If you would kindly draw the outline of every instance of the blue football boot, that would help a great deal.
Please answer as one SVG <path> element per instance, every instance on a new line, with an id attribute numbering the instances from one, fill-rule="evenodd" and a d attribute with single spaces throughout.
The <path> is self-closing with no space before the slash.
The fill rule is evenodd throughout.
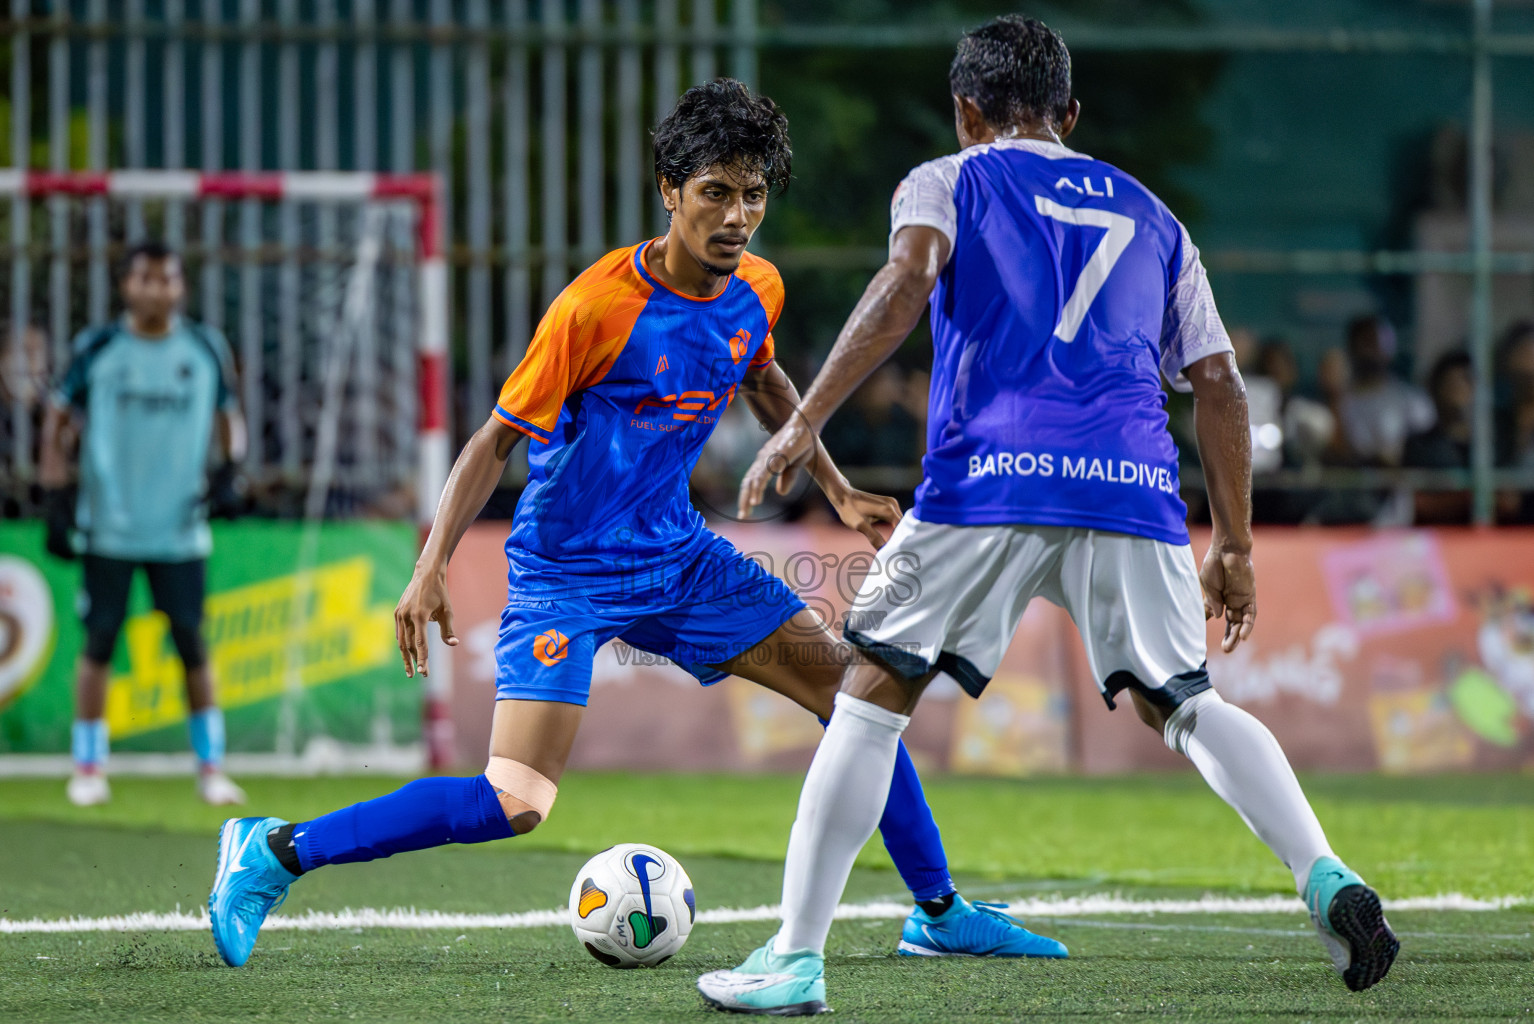
<path id="1" fill-rule="evenodd" d="M 1350 991 L 1362 991 L 1383 980 L 1399 950 L 1399 942 L 1385 919 L 1379 895 L 1336 857 L 1322 856 L 1312 865 L 1304 893 L 1304 900 L 1313 922 L 1337 969 Z"/>
<path id="2" fill-rule="evenodd" d="M 773 951 L 773 938 L 766 945 L 754 951 L 739 968 L 706 973 L 699 978 L 697 988 L 707 1004 L 719 1010 L 749 1014 L 779 1016 L 807 1016 L 826 1012 L 823 956 L 805 949 L 780 956 Z"/>
<path id="3" fill-rule="evenodd" d="M 942 914 L 933 917 L 918 905 L 906 920 L 898 950 L 901 955 L 914 956 L 1033 957 L 1068 958 L 1068 949 L 1059 941 L 1027 931 L 1021 922 L 1005 913 L 1005 905 L 980 902 L 972 904 L 956 893 L 953 904 Z"/>
<path id="4" fill-rule="evenodd" d="M 289 824 L 281 818 L 250 818 L 228 819 L 220 830 L 217 869 L 208 904 L 212 933 L 219 954 L 229 966 L 242 966 L 250 957 L 262 924 L 270 913 L 284 901 L 290 884 L 298 878 L 281 865 L 268 846 L 267 835 L 272 829 Z"/>

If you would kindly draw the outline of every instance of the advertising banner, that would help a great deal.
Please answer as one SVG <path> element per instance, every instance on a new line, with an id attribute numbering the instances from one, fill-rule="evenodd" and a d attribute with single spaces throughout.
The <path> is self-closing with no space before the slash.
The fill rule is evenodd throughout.
<path id="1" fill-rule="evenodd" d="M 822 732 L 816 718 L 785 698 L 735 677 L 708 688 L 666 660 L 616 641 L 598 650 L 589 705 L 570 761 L 573 768 L 679 770 L 803 770 Z M 1003 774 L 1067 771 L 1071 766 L 1070 651 L 1060 640 L 1071 628 L 1069 619 L 1053 607 L 1037 603 L 1030 608 L 1000 669 L 981 701 L 971 701 L 946 677 L 935 681 L 905 739 L 915 759 L 924 769 Z M 471 527 L 448 570 L 461 643 L 455 654 L 455 716 L 461 759 L 466 765 L 483 761 L 488 744 L 499 617 L 506 595 L 504 543 L 507 524 L 484 522 Z M 736 547 L 785 580 L 839 633 L 843 616 L 866 573 L 882 570 L 875 552 L 861 536 L 836 525 L 724 524 L 716 526 Z"/>
<path id="2" fill-rule="evenodd" d="M 408 579 L 415 558 L 416 532 L 410 524 L 371 522 L 329 524 L 308 530 L 298 523 L 249 521 L 215 526 L 214 552 L 208 564 L 204 631 L 219 700 L 226 712 L 229 751 L 312 759 L 316 752 L 398 751 L 419 742 L 420 697 L 418 684 L 403 677 L 393 638 L 393 606 Z M 0 753 L 66 753 L 69 748 L 75 666 L 84 634 L 76 612 L 81 566 L 45 554 L 38 523 L 0 523 Z M 163 615 L 151 609 L 147 586 L 139 573 L 113 661 L 106 713 L 114 752 L 170 752 L 186 750 L 184 676 Z"/>
<path id="3" fill-rule="evenodd" d="M 1259 531 L 1255 552 L 1259 615 L 1254 637 L 1230 656 L 1219 652 L 1220 623 L 1209 624 L 1209 672 L 1218 692 L 1267 722 L 1299 769 L 1421 772 L 1534 766 L 1534 531 L 1400 531 L 1272 529 Z M 1029 608 L 997 674 L 979 701 L 970 699 L 945 677 L 933 683 L 905 738 L 925 770 L 1009 776 L 1070 771 L 1103 773 L 1186 766 L 1136 715 L 1126 695 L 1110 713 L 1091 678 L 1074 624 L 1062 610 L 1036 599 Z M 799 770 L 806 766 L 821 732 L 814 718 L 784 699 L 736 678 L 707 689 L 670 663 L 615 641 L 598 652 L 590 705 L 571 761 L 575 767 L 696 770 Z M 494 690 L 494 646 L 505 593 L 504 524 L 486 522 L 471 527 L 448 575 L 463 645 L 456 650 L 456 713 L 461 759 L 469 765 L 484 761 Z M 875 552 L 859 536 L 836 525 L 724 524 L 717 530 L 790 584 L 837 629 L 863 575 L 880 570 Z M 1192 547 L 1201 557 L 1208 537 L 1196 536 Z"/>

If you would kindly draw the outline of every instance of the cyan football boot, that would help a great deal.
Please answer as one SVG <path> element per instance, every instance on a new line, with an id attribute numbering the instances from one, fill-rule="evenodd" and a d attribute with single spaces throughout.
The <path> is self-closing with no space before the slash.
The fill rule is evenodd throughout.
<path id="1" fill-rule="evenodd" d="M 781 955 L 773 951 L 773 938 L 766 945 L 754 951 L 739 968 L 706 973 L 699 978 L 697 987 L 704 1000 L 711 1006 L 724 1011 L 770 1016 L 804 1016 L 829 1012 L 825 1000 L 824 957 L 807 949 Z"/>
<path id="2" fill-rule="evenodd" d="M 273 829 L 289 823 L 274 817 L 228 819 L 222 826 L 219 837 L 217 870 L 208 903 L 212 934 L 219 954 L 230 966 L 242 966 L 249 959 L 262 924 L 270 913 L 283 902 L 290 885 L 297 877 L 282 866 L 268 846 L 267 835 Z"/>
<path id="3" fill-rule="evenodd" d="M 1068 949 L 1059 941 L 1027 931 L 1021 922 L 1005 913 L 1005 905 L 981 902 L 971 904 L 956 893 L 954 903 L 943 913 L 934 917 L 918 906 L 906 920 L 898 950 L 901 955 L 914 956 L 1033 957 L 1068 958 Z"/>
<path id="4" fill-rule="evenodd" d="M 1333 856 L 1322 856 L 1311 867 L 1304 894 L 1305 904 L 1334 965 L 1351 991 L 1364 991 L 1384 978 L 1399 950 L 1399 942 L 1385 919 L 1379 895 L 1355 873 Z"/>

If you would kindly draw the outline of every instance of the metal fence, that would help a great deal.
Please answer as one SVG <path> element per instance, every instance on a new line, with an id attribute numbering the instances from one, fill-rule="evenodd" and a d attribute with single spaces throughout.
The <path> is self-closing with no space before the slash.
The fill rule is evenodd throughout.
<path id="1" fill-rule="evenodd" d="M 645 131 L 686 86 L 724 72 L 754 84 L 760 54 L 782 48 L 949 48 L 965 24 L 764 24 L 756 0 L 9 0 L 11 163 L 57 169 L 158 168 L 437 171 L 449 182 L 446 225 L 453 278 L 452 335 L 459 372 L 452 407 L 474 424 L 489 405 L 500 377 L 519 359 L 539 312 L 578 269 L 610 247 L 661 229 L 664 218 L 651 188 Z M 1470 0 L 1464 31 L 1057 25 L 1076 52 L 1435 54 L 1470 64 L 1470 246 L 1462 253 L 1245 250 L 1207 253 L 1211 269 L 1247 273 L 1460 273 L 1475 282 L 1467 319 L 1479 390 L 1473 464 L 1477 518 L 1488 521 L 1498 477 L 1493 473 L 1491 280 L 1494 272 L 1534 273 L 1534 253 L 1493 253 L 1490 238 L 1493 59 L 1534 57 L 1534 35 L 1493 33 L 1491 0 Z M 28 275 L 43 274 L 50 290 L 83 289 L 83 314 L 99 320 L 111 309 L 109 263 L 114 247 L 144 229 L 144 210 L 127 207 L 119 235 L 101 206 L 90 207 L 83 241 L 76 245 L 63 212 L 51 209 L 40 233 L 18 199 L 9 215 L 10 315 L 18 325 L 34 318 Z M 163 231 L 201 266 L 196 310 L 218 325 L 256 297 L 231 287 L 212 256 L 255 236 L 248 214 L 192 218 L 173 205 L 163 212 Z M 821 249 L 772 253 L 782 267 L 863 267 L 880 258 L 877 250 Z M 61 300 L 47 326 L 57 367 L 76 324 Z M 301 243 L 286 219 L 270 254 L 280 265 Z M 53 252 L 70 247 L 71 260 L 40 260 L 44 239 Z"/>
<path id="2" fill-rule="evenodd" d="M 454 277 L 454 334 L 463 371 L 451 404 L 469 417 L 492 406 L 497 383 L 522 354 L 538 313 L 568 282 L 573 265 L 593 261 L 618 238 L 631 239 L 664 223 L 658 202 L 650 202 L 645 127 L 688 85 L 724 73 L 755 79 L 755 3 L 669 0 L 530 4 L 525 1 L 375 0 L 163 0 L 10 0 L 11 164 L 66 169 L 149 168 L 437 171 L 451 184 L 445 212 Z M 296 207 L 283 205 L 270 235 L 255 203 L 226 215 L 216 202 L 190 216 L 181 203 L 158 210 L 152 226 L 197 266 L 192 311 L 216 327 L 262 315 L 296 318 L 316 251 L 335 254 L 339 238 L 333 210 L 302 224 Z M 63 367 L 72 333 L 111 314 L 112 254 L 147 230 L 143 204 L 129 203 L 114 217 L 101 200 L 90 201 L 80 238 L 64 201 L 53 201 L 41 231 L 24 198 L 9 208 L 9 320 L 17 337 L 32 323 L 47 327 L 52 371 Z M 253 421 L 253 458 L 269 458 L 289 477 L 306 457 L 298 427 L 303 399 L 296 382 L 304 356 L 290 346 L 265 363 L 259 343 L 243 349 L 247 411 Z M 46 153 L 39 153 L 31 120 L 36 59 L 46 64 Z M 30 476 L 25 416 L 12 414 L 12 478 L 24 485 Z M 229 278 L 225 261 L 252 261 L 275 264 L 275 292 L 255 270 Z M 34 272 L 48 278 L 41 317 Z"/>

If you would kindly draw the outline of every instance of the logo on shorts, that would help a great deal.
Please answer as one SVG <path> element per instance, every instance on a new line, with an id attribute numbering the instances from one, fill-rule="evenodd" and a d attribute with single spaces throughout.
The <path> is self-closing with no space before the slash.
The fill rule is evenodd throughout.
<path id="1" fill-rule="evenodd" d="M 568 638 L 557 630 L 552 628 L 534 638 L 534 655 L 544 665 L 552 667 L 567 657 L 568 651 Z"/>

